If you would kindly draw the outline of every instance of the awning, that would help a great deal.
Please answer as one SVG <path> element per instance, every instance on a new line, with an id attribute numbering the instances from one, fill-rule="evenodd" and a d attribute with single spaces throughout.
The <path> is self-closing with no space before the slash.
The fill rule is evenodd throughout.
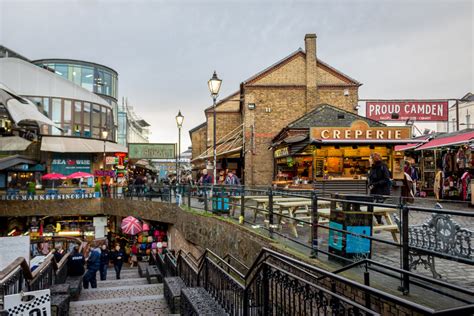
<path id="1" fill-rule="evenodd" d="M 19 164 L 37 164 L 37 162 L 35 161 L 19 155 L 14 155 L 9 157 L 1 158 L 0 161 L 0 170 L 2 170 L 15 166 Z"/>
<path id="2" fill-rule="evenodd" d="M 468 132 L 451 136 L 434 138 L 435 139 L 433 139 L 427 143 L 417 148 L 416 150 L 424 150 L 437 148 L 446 147 L 457 145 L 468 144 L 470 141 L 474 139 L 474 131 L 469 131 L 471 132 Z"/>
<path id="3" fill-rule="evenodd" d="M 358 139 L 360 140 L 352 139 L 322 139 L 320 140 L 315 140 L 311 143 L 316 144 L 358 144 L 362 145 L 367 144 L 407 144 L 415 142 L 417 143 L 421 143 L 425 142 L 424 140 L 406 139 L 392 139 L 378 140 Z"/>
<path id="4" fill-rule="evenodd" d="M 37 106 L 27 99 L 21 97 L 17 95 L 7 87 L 0 83 L 0 101 L 6 108 L 13 121 L 18 124 L 24 121 L 34 121 L 40 124 L 45 124 L 57 127 L 53 121 L 43 114 L 39 112 Z"/>
<path id="5" fill-rule="evenodd" d="M 68 153 L 99 153 L 104 152 L 104 141 L 97 140 L 93 139 L 89 139 L 70 137 L 53 137 L 43 136 L 41 143 L 41 151 L 53 152 Z M 128 151 L 127 147 L 122 146 L 118 144 L 107 141 L 105 145 L 105 152 L 111 153 L 122 152 L 127 153 Z"/>
<path id="6" fill-rule="evenodd" d="M 7 137 L 0 137 L 0 151 L 23 151 L 27 149 L 27 148 L 31 143 L 31 141 L 29 141 L 21 137 L 17 136 L 9 136 Z"/>
<path id="7" fill-rule="evenodd" d="M 241 146 L 225 151 L 216 153 L 216 157 L 217 159 L 222 158 L 230 158 L 229 156 L 236 154 L 240 154 L 241 150 L 242 150 L 242 146 Z M 204 159 L 208 159 L 213 160 L 213 154 L 211 154 L 204 156 L 200 156 L 197 158 L 192 160 L 191 162 L 193 162 Z"/>
<path id="8" fill-rule="evenodd" d="M 402 145 L 398 145 L 394 147 L 394 150 L 397 151 L 404 151 L 408 150 L 413 149 L 421 145 L 420 143 L 408 143 L 410 144 Z"/>

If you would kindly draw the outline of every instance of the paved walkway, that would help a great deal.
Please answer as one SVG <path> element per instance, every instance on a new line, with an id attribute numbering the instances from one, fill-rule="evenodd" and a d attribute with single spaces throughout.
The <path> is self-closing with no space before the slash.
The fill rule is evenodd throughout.
<path id="1" fill-rule="evenodd" d="M 138 272 L 137 268 L 127 268 L 123 267 L 120 280 L 115 280 L 115 272 L 112 268 L 108 270 L 108 279 L 105 281 L 98 281 L 98 287 L 95 289 L 84 289 L 81 294 L 78 300 L 70 303 L 70 315 L 76 316 L 83 315 L 92 315 L 96 316 L 103 315 L 168 315 L 169 311 L 166 301 L 163 296 L 163 284 L 148 284 L 146 278 L 140 278 Z"/>

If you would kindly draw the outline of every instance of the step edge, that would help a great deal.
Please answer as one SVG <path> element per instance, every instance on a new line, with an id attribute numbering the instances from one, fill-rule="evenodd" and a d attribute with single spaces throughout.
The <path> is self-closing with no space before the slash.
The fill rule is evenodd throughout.
<path id="1" fill-rule="evenodd" d="M 163 294 L 157 294 L 159 295 L 137 296 L 130 296 L 115 298 L 103 299 L 95 300 L 73 301 L 70 302 L 70 308 L 85 306 L 96 305 L 101 304 L 99 305 L 111 304 L 121 302 L 138 302 L 151 300 L 160 301 L 166 301 Z"/>

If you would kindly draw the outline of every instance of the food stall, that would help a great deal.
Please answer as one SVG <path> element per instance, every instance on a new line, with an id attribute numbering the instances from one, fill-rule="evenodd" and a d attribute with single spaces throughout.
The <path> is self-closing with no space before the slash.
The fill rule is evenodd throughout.
<path id="1" fill-rule="evenodd" d="M 397 154 L 394 149 L 394 145 L 411 143 L 411 126 L 390 126 L 326 105 L 326 111 L 313 111 L 287 127 L 274 138 L 273 143 L 275 166 L 275 185 L 285 185 L 290 188 L 303 188 L 309 186 L 318 189 L 331 191 L 340 189 L 341 191 L 348 190 L 353 193 L 366 193 L 367 181 L 367 175 L 371 166 L 369 157 L 374 153 L 379 153 L 391 172 L 394 179 L 403 179 L 403 154 Z M 280 176 L 286 176 L 286 181 L 281 180 Z"/>

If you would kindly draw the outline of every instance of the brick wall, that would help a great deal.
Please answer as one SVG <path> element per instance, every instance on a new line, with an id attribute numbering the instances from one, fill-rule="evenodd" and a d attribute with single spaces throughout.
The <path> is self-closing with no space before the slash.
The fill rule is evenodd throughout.
<path id="1" fill-rule="evenodd" d="M 207 130 L 206 129 L 206 125 L 203 125 L 203 126 L 195 130 L 191 133 L 192 151 L 192 159 L 196 158 L 206 150 L 206 134 Z"/>

